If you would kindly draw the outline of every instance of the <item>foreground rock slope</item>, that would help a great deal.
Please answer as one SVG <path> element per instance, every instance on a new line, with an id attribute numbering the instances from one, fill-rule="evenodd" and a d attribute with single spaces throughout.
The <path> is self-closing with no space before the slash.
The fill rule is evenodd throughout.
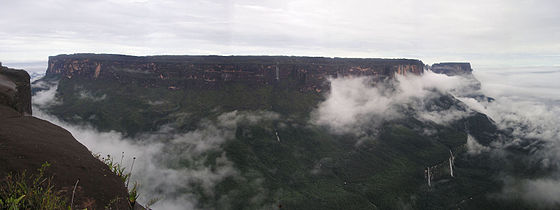
<path id="1" fill-rule="evenodd" d="M 24 70 L 16 70 L 1 66 L 0 73 L 0 179 L 10 173 L 20 173 L 24 171 L 34 173 L 44 162 L 52 164 L 47 170 L 47 176 L 52 176 L 56 191 L 60 192 L 70 202 L 74 185 L 79 180 L 76 190 L 74 201 L 74 208 L 103 209 L 107 207 L 115 209 L 128 209 L 128 192 L 120 178 L 110 171 L 109 167 L 93 156 L 89 150 L 75 139 L 68 131 L 49 122 L 31 116 L 31 96 L 29 80 L 29 76 Z"/>

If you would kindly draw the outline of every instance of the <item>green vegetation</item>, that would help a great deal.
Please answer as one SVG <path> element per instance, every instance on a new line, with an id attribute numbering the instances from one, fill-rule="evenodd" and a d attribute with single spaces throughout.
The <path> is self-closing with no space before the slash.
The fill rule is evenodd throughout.
<path id="1" fill-rule="evenodd" d="M 138 191 L 138 184 L 139 183 L 135 182 L 132 188 L 132 189 L 129 190 L 129 195 L 128 200 L 131 206 L 134 206 L 139 196 Z"/>
<path id="2" fill-rule="evenodd" d="M 71 207 L 67 203 L 66 199 L 54 191 L 54 185 L 52 182 L 52 177 L 46 177 L 45 173 L 50 165 L 47 161 L 38 170 L 38 174 L 29 174 L 25 171 L 18 174 L 9 174 L 0 182 L 0 209 L 7 209 L 11 210 L 24 209 L 43 209 L 47 210 L 56 209 L 67 209 Z"/>
<path id="3" fill-rule="evenodd" d="M 76 123 L 88 122 L 105 131 L 116 130 L 131 136 L 144 132 L 157 131 L 162 125 L 171 124 L 180 131 L 187 132 L 197 129 L 202 119 L 212 121 L 222 114 L 236 110 L 243 111 L 267 110 L 280 114 L 280 119 L 254 124 L 238 124 L 235 133 L 235 139 L 225 142 L 220 148 L 239 172 L 239 177 L 228 177 L 214 186 L 213 194 L 207 194 L 202 186 L 195 184 L 184 186 L 184 193 L 193 193 L 202 209 L 260 209 L 281 206 L 286 209 L 395 209 L 408 207 L 425 209 L 454 208 L 466 197 L 494 190 L 496 185 L 489 173 L 483 159 L 474 164 L 467 157 L 457 154 L 457 178 L 444 177 L 436 181 L 447 183 L 429 189 L 425 183 L 424 168 L 448 160 L 450 149 L 461 148 L 466 142 L 465 125 L 485 122 L 489 120 L 476 115 L 447 126 L 418 121 L 411 115 L 379 125 L 364 128 L 365 135 L 345 134 L 333 134 L 328 128 L 309 124 L 310 114 L 323 99 L 322 94 L 314 92 L 303 92 L 298 89 L 298 81 L 286 80 L 263 87 L 255 87 L 240 83 L 225 83 L 217 89 L 185 89 L 171 90 L 166 87 L 146 87 L 134 80 L 127 84 L 104 80 L 83 80 L 74 78 L 60 80 L 58 94 L 64 103 L 51 108 L 50 112 L 68 121 Z M 205 166 L 213 170 L 222 152 L 209 151 L 194 159 L 186 158 L 170 164 L 174 168 L 187 168 L 193 166 L 193 161 L 204 160 Z M 109 157 L 104 162 L 127 183 L 130 175 Z M 445 110 L 458 102 L 443 96 L 432 104 Z M 93 100 L 80 96 L 82 90 L 97 98 L 106 97 L 102 100 Z M 132 202 L 136 201 L 135 185 L 130 193 Z M 435 131 L 433 135 L 424 134 L 426 130 Z M 275 131 L 279 134 L 281 141 L 277 141 Z"/>
<path id="4" fill-rule="evenodd" d="M 119 163 L 115 162 L 113 158 L 109 155 L 105 157 L 100 157 L 102 156 L 98 154 L 94 154 L 94 156 L 106 164 L 112 172 L 116 175 L 121 178 L 122 182 L 126 185 L 127 189 L 130 180 L 133 164 L 131 167 L 130 172 L 126 173 L 126 167 L 122 166 L 122 159 Z M 130 205 L 132 208 L 135 204 L 139 196 L 138 189 L 139 185 L 135 182 L 132 188 L 128 189 L 128 195 L 129 193 L 128 200 Z M 123 151 L 123 155 L 121 158 L 124 158 L 124 153 Z M 136 158 L 137 157 L 132 158 L 135 160 Z"/>
<path id="5" fill-rule="evenodd" d="M 115 130 L 133 136 L 141 132 L 156 131 L 160 126 L 171 123 L 184 130 L 195 129 L 201 119 L 216 117 L 222 113 L 237 110 L 269 110 L 304 121 L 317 103 L 323 99 L 321 93 L 309 92 L 301 92 L 297 87 L 297 81 L 291 80 L 284 80 L 273 86 L 255 87 L 240 83 L 226 83 L 218 89 L 186 89 L 170 90 L 166 87 L 157 87 L 145 88 L 133 82 L 129 84 L 122 84 L 104 80 L 87 80 L 75 78 L 60 80 L 57 92 L 63 103 L 48 109 L 51 113 L 69 122 L 78 124 L 84 121 L 90 122 L 103 131 Z M 94 98 L 105 98 L 101 100 L 95 100 Z M 84 94 L 90 96 L 84 98 Z"/>
<path id="6" fill-rule="evenodd" d="M 116 175 L 121 178 L 122 182 L 126 184 L 128 181 L 131 175 L 131 173 L 126 173 L 125 170 L 126 168 L 121 165 L 121 163 L 114 162 L 112 157 L 109 155 L 105 156 L 107 157 L 102 157 L 98 154 L 95 154 L 94 156 L 99 159 L 107 165 L 112 172 Z"/>

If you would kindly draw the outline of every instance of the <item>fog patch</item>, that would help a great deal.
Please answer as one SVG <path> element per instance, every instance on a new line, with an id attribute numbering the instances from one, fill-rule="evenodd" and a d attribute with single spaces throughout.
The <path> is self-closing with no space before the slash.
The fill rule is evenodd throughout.
<path id="1" fill-rule="evenodd" d="M 454 107 L 452 107 L 449 109 L 437 111 L 422 111 L 418 113 L 418 118 L 419 116 L 420 120 L 426 121 L 430 121 L 440 125 L 448 125 L 453 122 L 466 117 L 471 116 L 472 112 L 464 110 L 461 110 Z"/>
<path id="2" fill-rule="evenodd" d="M 481 145 L 474 137 L 469 134 L 467 137 L 467 150 L 468 154 L 473 155 L 478 155 L 485 152 L 489 152 L 491 148 L 486 146 Z"/>
<path id="3" fill-rule="evenodd" d="M 315 123 L 322 125 L 328 125 L 336 132 L 342 133 L 347 132 L 355 132 L 355 124 L 362 124 L 367 120 L 372 117 L 382 120 L 386 117 L 396 117 L 398 113 L 394 110 L 390 110 L 392 102 L 388 93 L 386 93 L 384 87 L 372 87 L 370 78 L 364 77 L 348 78 L 330 79 L 331 85 L 331 91 L 326 101 L 320 104 L 316 115 Z"/>
<path id="4" fill-rule="evenodd" d="M 534 67 L 528 68 L 488 69 L 484 71 L 475 72 L 479 78 L 483 81 L 482 89 L 484 93 L 489 94 L 496 99 L 494 102 L 479 102 L 460 99 L 478 111 L 486 114 L 493 119 L 500 128 L 506 130 L 510 130 L 516 136 L 524 138 L 530 138 L 543 140 L 549 142 L 560 142 L 560 136 L 560 94 L 557 93 L 560 86 L 557 80 L 559 74 L 558 67 Z M 524 89 L 520 92 L 518 89 Z"/>
<path id="5" fill-rule="evenodd" d="M 511 129 L 514 135 L 526 138 L 536 138 L 551 141 L 551 140 L 556 141 L 560 140 L 560 127 L 558 126 L 560 122 L 560 107 L 548 105 L 537 101 L 525 101 L 508 97 L 502 97 L 496 103 L 488 104 L 488 113 L 497 123 L 502 129 Z"/>
<path id="6" fill-rule="evenodd" d="M 47 74 L 44 72 L 29 72 L 28 70 L 28 72 L 30 76 L 30 82 L 32 82 L 32 83 L 44 77 Z"/>
<path id="7" fill-rule="evenodd" d="M 543 71 L 551 68 L 539 68 L 494 69 L 475 72 L 482 80 L 482 92 L 496 99 L 492 102 L 472 100 L 472 98 L 460 97 L 459 99 L 472 109 L 487 115 L 493 120 L 500 130 L 505 131 L 511 135 L 510 139 L 500 144 L 492 144 L 491 153 L 502 153 L 506 147 L 515 146 L 528 151 L 525 168 L 537 168 L 542 172 L 538 178 L 526 178 L 528 174 L 503 174 L 504 187 L 498 198 L 514 200 L 520 199 L 541 207 L 548 207 L 560 205 L 560 125 L 560 96 L 558 92 L 557 71 Z M 468 150 L 477 154 L 480 149 L 472 140 Z"/>
<path id="8" fill-rule="evenodd" d="M 98 102 L 106 99 L 106 94 L 104 94 L 100 96 L 96 96 L 93 94 L 87 91 L 81 90 L 83 91 L 79 91 L 79 98 L 83 100 L 90 100 L 96 102 Z"/>
<path id="9" fill-rule="evenodd" d="M 498 128 L 509 133 L 513 138 L 508 142 L 504 142 L 504 146 L 513 144 L 517 144 L 521 141 L 545 142 L 548 146 L 534 153 L 532 157 L 539 157 L 544 155 L 541 153 L 557 154 L 557 151 L 560 151 L 560 126 L 560 107 L 556 105 L 545 103 L 541 101 L 535 101 L 531 99 L 506 96 L 499 96 L 492 102 L 482 101 L 478 101 L 468 98 L 459 97 L 460 100 L 466 104 L 472 109 L 485 114 L 493 120 Z M 560 162 L 560 155 L 551 155 L 557 158 Z"/>
<path id="10" fill-rule="evenodd" d="M 56 92 L 58 84 L 58 82 L 49 83 L 47 82 L 41 81 L 39 82 L 31 84 L 32 88 L 36 88 L 41 89 L 41 90 L 35 93 L 32 98 L 32 104 L 35 108 L 32 110 L 42 109 L 61 104 L 62 102 L 59 98 L 55 97 L 57 92 Z"/>
<path id="11" fill-rule="evenodd" d="M 514 200 L 520 199 L 531 204 L 536 206 L 540 208 L 547 208 L 560 205 L 560 200 L 558 199 L 560 196 L 560 179 L 556 178 L 525 179 L 521 179 L 521 180 L 510 177 L 504 179 L 505 186 L 500 194 L 496 194 L 491 196 L 499 199 Z"/>
<path id="12" fill-rule="evenodd" d="M 335 133 L 360 133 L 361 126 L 365 125 L 369 127 L 377 125 L 384 121 L 398 119 L 411 114 L 403 111 L 410 108 L 414 109 L 416 117 L 424 121 L 432 121 L 438 124 L 446 124 L 467 116 L 471 113 L 461 109 L 453 108 L 442 110 L 434 110 L 424 107 L 429 101 L 445 94 L 463 93 L 473 86 L 473 81 L 467 78 L 459 77 L 451 77 L 427 71 L 422 76 L 410 75 L 406 76 L 396 75 L 395 81 L 387 82 L 374 82 L 370 77 L 346 77 L 329 79 L 331 85 L 331 89 L 325 101 L 321 103 L 312 115 L 312 123 L 327 126 Z"/>
<path id="13" fill-rule="evenodd" d="M 556 179 L 544 178 L 546 179 L 526 180 L 522 185 L 522 189 L 521 193 L 522 193 L 524 199 L 528 201 L 536 204 L 543 203 L 549 206 L 556 205 L 560 205 L 560 180 Z"/>

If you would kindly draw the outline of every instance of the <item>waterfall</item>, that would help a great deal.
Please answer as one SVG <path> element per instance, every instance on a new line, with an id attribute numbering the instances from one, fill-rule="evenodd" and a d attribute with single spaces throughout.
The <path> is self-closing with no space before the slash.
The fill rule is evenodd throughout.
<path id="1" fill-rule="evenodd" d="M 431 167 L 427 167 L 426 172 L 426 176 L 428 187 L 431 187 L 431 180 L 432 178 L 430 168 Z"/>
<path id="2" fill-rule="evenodd" d="M 277 62 L 276 69 L 276 79 L 278 82 L 279 78 L 279 69 L 278 64 Z"/>
<path id="3" fill-rule="evenodd" d="M 453 169 L 454 165 L 454 157 L 452 151 L 450 150 L 449 164 L 450 174 L 451 177 L 454 177 L 454 173 Z"/>
<path id="4" fill-rule="evenodd" d="M 280 142 L 280 139 L 277 131 L 275 131 L 275 134 L 278 142 Z"/>

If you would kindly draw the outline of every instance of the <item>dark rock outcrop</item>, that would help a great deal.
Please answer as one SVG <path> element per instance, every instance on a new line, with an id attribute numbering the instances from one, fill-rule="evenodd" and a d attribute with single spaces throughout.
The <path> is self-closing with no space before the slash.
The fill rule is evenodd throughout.
<path id="1" fill-rule="evenodd" d="M 328 77 L 332 77 L 352 75 L 356 76 L 367 75 L 382 79 L 392 77 L 396 74 L 423 74 L 424 65 L 421 61 L 408 59 L 373 59 L 343 58 L 308 57 L 268 56 L 147 56 L 143 57 L 105 54 L 74 54 L 72 55 L 61 55 L 49 57 L 47 77 L 64 77 L 68 78 L 77 77 L 92 79 L 100 78 L 114 80 L 125 83 L 134 82 L 147 87 L 168 87 L 169 89 L 194 88 L 200 87 L 209 88 L 217 87 L 224 83 L 231 82 L 241 82 L 258 86 L 273 84 L 275 81 L 289 79 L 298 81 L 301 91 L 316 91 L 323 88 Z"/>
<path id="2" fill-rule="evenodd" d="M 74 200 L 74 208 L 103 209 L 107 207 L 115 209 L 129 209 L 127 190 L 120 178 L 110 171 L 109 167 L 93 156 L 86 147 L 74 139 L 71 133 L 60 127 L 46 121 L 30 116 L 31 110 L 29 75 L 24 70 L 15 70 L 2 67 L 0 74 L 0 179 L 4 177 L 9 173 L 19 173 L 25 170 L 33 174 L 44 162 L 48 162 L 52 165 L 47 169 L 47 175 L 52 176 L 56 191 L 61 193 L 70 201 L 72 194 L 73 187 L 78 179 L 79 181 Z"/>
<path id="3" fill-rule="evenodd" d="M 8 106 L 16 110 L 20 113 L 23 113 L 28 115 L 32 115 L 31 104 L 31 97 L 30 76 L 25 71 L 12 69 L 2 66 L 0 62 L 0 104 Z"/>
<path id="4" fill-rule="evenodd" d="M 472 73 L 472 69 L 470 63 L 464 62 L 444 62 L 442 63 L 436 63 L 431 66 L 431 70 L 436 73 L 445 74 L 449 76 L 459 75 L 470 74 Z"/>

